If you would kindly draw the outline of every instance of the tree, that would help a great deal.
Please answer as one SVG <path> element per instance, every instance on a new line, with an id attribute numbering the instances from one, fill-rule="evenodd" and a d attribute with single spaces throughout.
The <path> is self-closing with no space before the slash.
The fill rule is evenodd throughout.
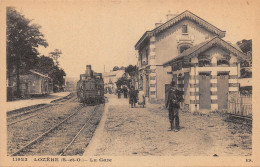
<path id="1" fill-rule="evenodd" d="M 35 70 L 42 73 L 50 75 L 53 71 L 55 65 L 53 59 L 49 57 L 43 55 L 39 57 L 35 66 Z"/>
<path id="2" fill-rule="evenodd" d="M 130 88 L 130 82 L 128 78 L 127 80 L 127 78 L 123 76 L 124 77 L 119 78 L 116 82 L 117 89 L 120 90 L 122 86 L 128 86 L 126 87 Z"/>
<path id="3" fill-rule="evenodd" d="M 247 59 L 245 61 L 241 62 L 241 71 L 240 69 L 241 77 L 244 78 L 252 78 L 252 67 L 251 69 L 252 63 L 252 40 L 247 40 L 243 39 L 242 41 L 238 41 L 237 44 L 242 51 L 247 55 Z"/>
<path id="4" fill-rule="evenodd" d="M 136 65 L 135 66 L 131 65 L 127 66 L 125 69 L 125 73 L 126 73 L 130 76 L 129 85 L 128 83 L 130 89 L 131 86 L 136 86 L 134 85 L 136 81 L 136 80 L 138 77 L 138 69 Z"/>
<path id="5" fill-rule="evenodd" d="M 56 92 L 60 90 L 63 86 L 65 82 L 64 76 L 66 76 L 66 74 L 63 69 L 59 69 L 58 66 L 54 66 L 54 68 L 51 74 L 50 75 L 51 78 L 53 78 L 54 92 Z"/>
<path id="6" fill-rule="evenodd" d="M 35 68 L 36 71 L 46 74 L 53 79 L 54 91 L 55 92 L 59 90 L 63 87 L 64 83 L 65 83 L 64 76 L 66 76 L 66 74 L 63 69 L 61 69 L 56 65 L 55 64 L 53 59 L 49 57 L 42 55 L 43 56 L 39 57 L 36 65 Z"/>
<path id="7" fill-rule="evenodd" d="M 18 12 L 12 7 L 7 7 L 7 22 L 6 20 L 7 27 L 7 37 L 6 41 L 7 49 L 6 47 L 7 55 L 7 76 L 9 80 L 12 75 L 16 75 L 17 96 L 20 97 L 20 73 L 24 72 L 32 68 L 35 64 L 37 60 L 37 56 L 40 53 L 36 50 L 40 45 L 46 47 L 49 45 L 44 38 L 44 35 L 38 30 L 42 27 L 36 24 L 31 24 L 31 20 L 25 18 L 22 14 Z"/>
<path id="8" fill-rule="evenodd" d="M 125 68 L 126 67 L 122 66 L 118 69 L 121 70 L 125 70 Z"/>
<path id="9" fill-rule="evenodd" d="M 118 65 L 117 67 L 116 65 L 113 69 L 113 71 L 118 71 L 119 69 Z"/>
<path id="10" fill-rule="evenodd" d="M 136 75 L 137 72 L 138 74 L 138 69 L 136 65 L 135 66 L 131 65 L 130 65 L 125 68 L 125 72 L 127 73 L 132 77 Z"/>
<path id="11" fill-rule="evenodd" d="M 53 58 L 54 61 L 57 66 L 59 65 L 59 63 L 58 59 L 62 53 L 62 51 L 57 49 L 53 50 L 55 51 L 49 53 L 50 57 Z"/>

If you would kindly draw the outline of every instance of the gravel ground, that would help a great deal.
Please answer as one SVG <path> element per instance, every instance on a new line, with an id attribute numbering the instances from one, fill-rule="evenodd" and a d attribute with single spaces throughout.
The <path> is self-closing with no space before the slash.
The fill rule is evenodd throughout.
<path id="1" fill-rule="evenodd" d="M 67 150 L 64 155 L 82 155 L 83 152 L 91 138 L 100 119 L 102 115 L 103 109 L 102 111 L 102 106 L 91 106 L 82 108 L 77 114 L 64 123 L 51 133 L 45 137 L 40 141 L 30 147 L 29 151 L 21 155 L 51 155 L 55 156 L 60 154 L 63 149 L 69 144 L 76 135 L 86 122 L 88 124 L 80 134 L 78 137 Z M 90 116 L 92 118 L 89 120 Z M 94 110 L 95 107 L 95 112 Z"/>
<path id="2" fill-rule="evenodd" d="M 63 120 L 65 118 L 72 113 L 75 108 L 80 108 L 79 104 L 75 103 L 69 103 L 67 104 L 61 105 L 57 105 L 49 107 L 40 111 L 41 113 L 37 116 L 27 120 L 8 126 L 7 129 L 8 135 L 7 133 L 8 145 L 8 154 L 11 154 L 25 145 L 30 141 L 34 139 L 47 130 L 51 127 Z"/>
<path id="3" fill-rule="evenodd" d="M 119 155 L 122 156 L 139 155 L 143 156 L 147 155 L 164 156 L 232 156 L 250 156 L 252 153 L 252 137 L 251 126 L 225 121 L 223 116 L 218 113 L 212 113 L 205 115 L 194 115 L 188 112 L 180 112 L 180 120 L 181 130 L 178 132 L 168 131 L 169 127 L 168 112 L 162 105 L 150 104 L 145 108 L 128 108 L 128 99 L 118 99 L 113 95 L 109 95 L 109 103 L 107 104 L 106 118 L 105 122 L 94 137 L 95 141 L 93 146 L 89 147 L 83 155 L 88 155 L 90 154 L 100 156 L 104 155 L 111 156 Z"/>

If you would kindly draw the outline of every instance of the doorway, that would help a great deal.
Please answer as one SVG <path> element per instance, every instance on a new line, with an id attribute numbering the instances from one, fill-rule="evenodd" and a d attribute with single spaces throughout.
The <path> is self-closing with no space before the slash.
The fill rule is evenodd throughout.
<path id="1" fill-rule="evenodd" d="M 199 73 L 199 108 L 202 109 L 211 109 L 211 103 L 210 86 L 210 73 Z"/>
<path id="2" fill-rule="evenodd" d="M 221 72 L 223 73 L 218 73 L 217 80 L 217 88 L 218 92 L 217 90 L 218 102 L 218 109 L 220 110 L 227 109 L 228 95 L 228 89 L 229 87 L 228 82 L 229 74 L 226 72 Z"/>

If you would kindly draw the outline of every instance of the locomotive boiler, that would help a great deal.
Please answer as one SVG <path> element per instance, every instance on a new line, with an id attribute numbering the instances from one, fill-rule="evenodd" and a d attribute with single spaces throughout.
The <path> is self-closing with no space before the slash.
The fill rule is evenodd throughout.
<path id="1" fill-rule="evenodd" d="M 93 105 L 101 103 L 104 103 L 104 82 L 102 77 L 102 73 L 97 73 L 92 71 L 91 66 L 92 65 L 87 65 L 86 68 L 85 74 L 81 74 L 80 76 L 80 80 L 77 83 L 77 95 L 79 102 L 84 104 L 85 105 Z"/>

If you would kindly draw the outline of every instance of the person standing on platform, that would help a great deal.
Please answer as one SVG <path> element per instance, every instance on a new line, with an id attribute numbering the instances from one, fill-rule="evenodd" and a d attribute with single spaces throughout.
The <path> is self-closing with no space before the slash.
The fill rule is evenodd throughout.
<path id="1" fill-rule="evenodd" d="M 128 91 L 126 87 L 123 87 L 123 90 L 124 98 L 127 98 Z"/>
<path id="2" fill-rule="evenodd" d="M 144 109 L 145 103 L 145 98 L 144 91 L 141 89 L 139 89 L 138 98 L 138 104 L 141 105 Z"/>
<path id="3" fill-rule="evenodd" d="M 135 87 L 131 86 L 129 98 L 129 106 L 130 104 L 132 109 L 134 106 L 134 109 L 137 101 L 137 91 L 133 88 Z"/>
<path id="4" fill-rule="evenodd" d="M 180 103 L 183 99 L 182 96 L 182 92 L 178 90 L 176 85 L 174 81 L 172 81 L 171 84 L 171 88 L 168 94 L 168 100 L 167 98 L 166 108 L 170 109 L 169 110 L 169 113 L 170 127 L 171 125 L 170 129 L 171 131 L 175 131 L 175 132 L 179 131 L 180 128 L 179 123 L 180 125 L 179 116 Z"/>

